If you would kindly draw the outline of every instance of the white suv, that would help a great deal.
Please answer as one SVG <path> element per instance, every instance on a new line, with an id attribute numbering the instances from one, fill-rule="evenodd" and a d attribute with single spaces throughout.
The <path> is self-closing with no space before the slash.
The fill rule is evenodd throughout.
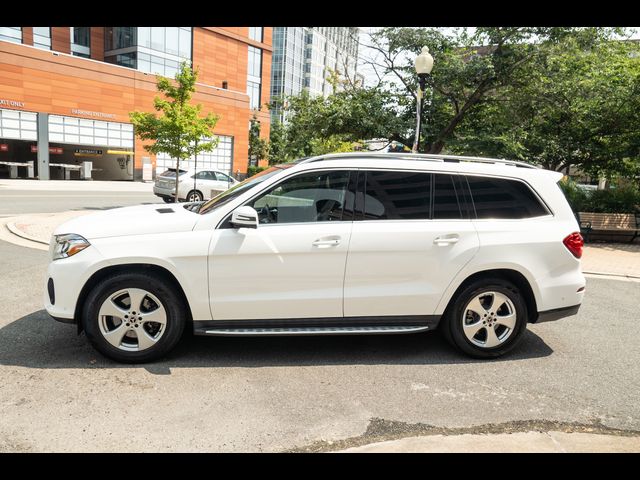
<path id="1" fill-rule="evenodd" d="M 180 169 L 179 177 L 178 194 L 179 200 L 186 200 L 190 202 L 200 201 L 211 198 L 239 183 L 226 173 L 218 170 L 206 168 L 199 168 L 197 169 Z M 170 168 L 157 177 L 153 189 L 154 194 L 162 198 L 166 203 L 170 203 L 174 202 L 175 192 L 175 168 Z"/>
<path id="2" fill-rule="evenodd" d="M 44 299 L 47 312 L 59 321 L 75 323 L 102 354 L 122 362 L 146 362 L 163 356 L 175 346 L 187 325 L 198 335 L 226 336 L 414 333 L 440 328 L 447 340 L 467 354 L 477 357 L 498 357 L 515 347 L 527 325 L 577 314 L 586 284 L 579 265 L 583 243 L 577 222 L 558 184 L 562 174 L 511 161 L 437 155 L 359 153 L 327 155 L 273 167 L 206 202 L 160 207 L 153 205 L 120 208 L 74 219 L 57 228 L 51 242 L 51 256 Z"/>

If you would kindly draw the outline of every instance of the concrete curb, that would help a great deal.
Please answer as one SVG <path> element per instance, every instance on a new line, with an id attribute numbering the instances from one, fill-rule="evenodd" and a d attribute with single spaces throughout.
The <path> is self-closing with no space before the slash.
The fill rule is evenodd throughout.
<path id="1" fill-rule="evenodd" d="M 49 246 L 49 242 L 46 242 L 36 237 L 29 235 L 17 228 L 14 222 L 7 222 L 6 225 L 9 231 L 15 235 L 30 241 Z"/>
<path id="2" fill-rule="evenodd" d="M 605 272 L 583 271 L 583 274 L 602 276 L 617 277 L 625 278 L 630 279 L 636 279 L 640 280 L 640 276 L 624 274 L 616 273 Z"/>

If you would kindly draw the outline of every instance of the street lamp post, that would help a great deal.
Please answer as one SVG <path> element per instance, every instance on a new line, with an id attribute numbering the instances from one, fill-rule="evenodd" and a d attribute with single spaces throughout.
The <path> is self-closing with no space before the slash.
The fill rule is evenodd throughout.
<path id="1" fill-rule="evenodd" d="M 425 46 L 415 60 L 415 69 L 418 76 L 418 80 L 419 86 L 417 94 L 417 117 L 415 138 L 412 150 L 413 153 L 417 153 L 419 148 L 419 142 L 421 123 L 421 114 L 424 94 L 424 90 L 426 85 L 426 81 L 433 67 L 433 58 L 430 54 L 427 46 Z"/>

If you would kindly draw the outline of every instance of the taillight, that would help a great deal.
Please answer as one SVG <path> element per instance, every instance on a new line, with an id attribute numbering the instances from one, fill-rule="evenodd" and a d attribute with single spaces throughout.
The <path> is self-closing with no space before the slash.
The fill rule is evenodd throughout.
<path id="1" fill-rule="evenodd" d="M 563 239 L 563 243 L 568 250 L 577 258 L 581 258 L 583 251 L 584 241 L 580 233 L 574 232 Z"/>

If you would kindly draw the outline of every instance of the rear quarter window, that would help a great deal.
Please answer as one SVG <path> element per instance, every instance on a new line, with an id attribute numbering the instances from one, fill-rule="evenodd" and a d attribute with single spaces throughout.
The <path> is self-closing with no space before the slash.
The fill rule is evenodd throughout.
<path id="1" fill-rule="evenodd" d="M 467 179 L 476 213 L 478 219 L 519 219 L 530 218 L 547 215 L 550 213 L 537 196 L 526 183 L 516 180 L 477 176 L 467 176 Z"/>

